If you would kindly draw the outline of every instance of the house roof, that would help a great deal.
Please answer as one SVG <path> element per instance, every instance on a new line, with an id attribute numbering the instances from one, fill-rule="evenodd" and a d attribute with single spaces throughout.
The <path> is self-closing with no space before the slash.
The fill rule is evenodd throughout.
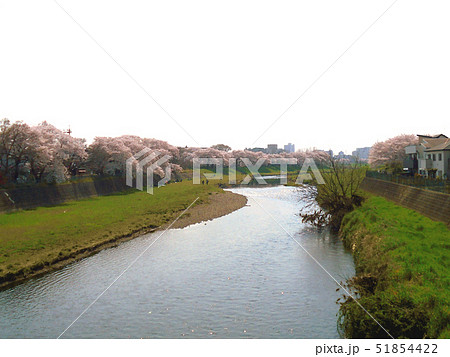
<path id="1" fill-rule="evenodd" d="M 450 139 L 446 137 L 444 138 L 426 138 L 421 144 L 425 147 L 425 151 L 435 151 L 450 150 Z"/>
<path id="2" fill-rule="evenodd" d="M 418 137 L 425 138 L 435 138 L 433 139 L 442 138 L 448 138 L 447 136 L 443 134 L 431 135 L 432 136 L 428 135 L 425 135 L 417 134 Z"/>

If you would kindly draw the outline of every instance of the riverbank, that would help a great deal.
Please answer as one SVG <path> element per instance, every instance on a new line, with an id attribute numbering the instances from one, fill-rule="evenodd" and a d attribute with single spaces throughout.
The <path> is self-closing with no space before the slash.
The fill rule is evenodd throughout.
<path id="1" fill-rule="evenodd" d="M 397 205 L 381 197 L 370 195 L 362 205 L 346 215 L 342 222 L 340 233 L 346 247 L 352 250 L 356 267 L 356 276 L 347 282 L 352 290 L 359 298 L 359 303 L 391 334 L 397 338 L 450 338 L 450 269 L 449 265 L 450 231 L 444 223 L 436 222 L 414 211 Z M 339 324 L 346 338 L 387 338 L 387 334 L 351 299 L 347 299 L 340 307 L 340 319 Z"/>
<path id="2" fill-rule="evenodd" d="M 24 210 L 0 214 L 0 289 L 36 276 L 59 269 L 68 264 L 94 254 L 104 249 L 118 245 L 122 242 L 156 230 L 165 228 L 198 197 L 195 203 L 171 228 L 181 228 L 191 224 L 213 219 L 230 213 L 244 206 L 248 200 L 243 196 L 224 191 L 214 185 L 193 185 L 189 180 L 155 189 L 153 196 L 135 189 L 111 195 L 69 202 L 51 207 L 41 207 L 31 210 Z"/>

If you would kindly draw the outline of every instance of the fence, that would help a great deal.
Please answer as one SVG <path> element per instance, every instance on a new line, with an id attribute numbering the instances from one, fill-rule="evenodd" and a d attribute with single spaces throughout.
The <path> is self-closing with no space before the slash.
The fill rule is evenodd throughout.
<path id="1" fill-rule="evenodd" d="M 362 189 L 369 192 L 383 197 L 400 205 L 416 211 L 434 220 L 444 222 L 450 229 L 450 195 L 432 191 L 381 180 L 365 177 L 361 185 Z"/>
<path id="2" fill-rule="evenodd" d="M 390 174 L 372 171 L 366 171 L 366 177 L 370 178 L 374 178 L 380 180 L 392 182 L 408 186 L 445 193 L 450 194 L 450 180 L 436 179 L 429 178 L 417 176 L 416 177 L 396 175 Z"/>

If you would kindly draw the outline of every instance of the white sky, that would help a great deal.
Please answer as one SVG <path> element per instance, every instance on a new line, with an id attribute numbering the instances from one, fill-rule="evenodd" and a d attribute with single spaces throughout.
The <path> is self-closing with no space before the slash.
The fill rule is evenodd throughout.
<path id="1" fill-rule="evenodd" d="M 257 143 L 251 145 L 275 119 L 382 14 L 392 2 L 383 0 L 245 1 L 76 1 L 58 0 L 61 5 L 119 64 L 125 68 L 202 147 L 224 142 L 236 149 L 252 146 L 265 146 L 269 143 L 295 143 L 297 148 L 315 147 L 347 152 L 402 133 L 450 133 L 450 10 L 449 0 L 399 0 Z M 154 102 L 119 67 L 54 1 L 0 1 L 0 116 L 33 124 L 46 120 L 62 129 L 70 126 L 75 136 L 91 140 L 96 136 L 114 136 L 132 134 L 165 140 L 175 145 L 198 145 Z"/>

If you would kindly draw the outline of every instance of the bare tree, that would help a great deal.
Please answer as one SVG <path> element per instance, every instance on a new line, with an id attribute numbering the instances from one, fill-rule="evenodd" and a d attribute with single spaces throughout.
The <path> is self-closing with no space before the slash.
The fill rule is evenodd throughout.
<path id="1" fill-rule="evenodd" d="M 338 230 L 344 215 L 353 210 L 355 206 L 361 205 L 363 198 L 359 192 L 360 185 L 365 176 L 365 168 L 361 162 L 351 163 L 345 160 L 330 158 L 327 163 L 325 168 L 320 171 L 325 182 L 324 184 L 317 184 L 308 187 L 304 197 L 308 203 L 300 213 L 303 222 L 311 223 L 317 226 L 321 226 L 330 225 L 332 229 Z"/>

